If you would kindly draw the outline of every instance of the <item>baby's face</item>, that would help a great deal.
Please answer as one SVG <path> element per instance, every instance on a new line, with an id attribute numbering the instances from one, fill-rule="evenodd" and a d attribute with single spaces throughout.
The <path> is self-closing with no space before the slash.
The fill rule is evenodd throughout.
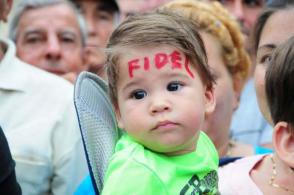
<path id="1" fill-rule="evenodd" d="M 142 48 L 128 49 L 120 60 L 119 67 L 119 76 L 117 85 L 118 95 L 118 103 L 117 114 L 119 127 L 123 129 L 135 140 L 151 150 L 169 155 L 177 155 L 187 153 L 194 150 L 201 127 L 206 113 L 211 112 L 214 108 L 214 95 L 212 90 L 203 85 L 199 74 L 182 52 L 172 47 L 164 46 L 160 46 L 155 48 Z"/>

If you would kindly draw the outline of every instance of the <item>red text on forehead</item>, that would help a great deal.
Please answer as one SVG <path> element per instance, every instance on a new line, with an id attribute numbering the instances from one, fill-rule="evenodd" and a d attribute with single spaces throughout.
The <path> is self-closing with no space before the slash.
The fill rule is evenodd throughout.
<path id="1" fill-rule="evenodd" d="M 180 52 L 176 51 L 176 50 L 169 54 L 163 52 L 159 52 L 154 55 L 155 56 L 149 57 L 147 56 L 142 59 L 138 58 L 133 59 L 129 61 L 128 60 L 128 65 L 129 75 L 131 79 L 134 75 L 134 71 L 140 69 L 144 68 L 144 71 L 149 71 L 150 69 L 151 64 L 155 64 L 154 65 L 158 70 L 164 67 L 165 66 L 171 66 L 171 69 L 180 69 L 184 68 L 190 77 L 194 78 L 194 76 L 189 67 L 189 60 L 187 56 L 183 59 L 180 53 Z"/>

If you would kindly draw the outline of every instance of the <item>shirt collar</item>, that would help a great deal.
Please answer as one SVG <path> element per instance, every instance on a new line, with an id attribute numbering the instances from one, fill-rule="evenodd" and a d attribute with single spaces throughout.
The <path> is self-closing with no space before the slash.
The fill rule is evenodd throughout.
<path id="1" fill-rule="evenodd" d="M 5 50 L 5 54 L 0 62 L 0 89 L 9 90 L 24 91 L 28 79 L 24 73 L 26 68 L 28 65 L 21 61 L 16 57 L 16 50 L 15 46 L 13 42 L 8 40 L 0 40 L 1 43 L 6 46 Z"/>

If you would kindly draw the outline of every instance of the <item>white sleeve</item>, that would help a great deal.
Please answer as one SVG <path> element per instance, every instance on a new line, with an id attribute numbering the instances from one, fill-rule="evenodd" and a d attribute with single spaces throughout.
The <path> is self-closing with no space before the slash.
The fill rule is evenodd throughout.
<path id="1" fill-rule="evenodd" d="M 85 176 L 89 174 L 88 171 L 85 154 L 82 143 L 82 140 L 78 125 L 76 113 L 74 107 L 72 100 L 72 104 L 68 105 L 64 111 L 61 115 L 60 120 L 55 129 L 52 142 L 53 142 L 53 165 L 54 173 L 52 181 L 52 194 L 57 195 L 62 195 L 71 194 L 75 191 L 79 184 Z"/>

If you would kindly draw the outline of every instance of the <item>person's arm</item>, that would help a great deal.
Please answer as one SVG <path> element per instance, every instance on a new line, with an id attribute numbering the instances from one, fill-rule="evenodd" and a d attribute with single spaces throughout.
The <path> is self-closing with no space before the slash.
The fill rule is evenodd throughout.
<path id="1" fill-rule="evenodd" d="M 16 179 L 15 170 L 15 163 L 12 158 L 7 140 L 1 127 L 0 128 L 0 158 L 1 156 L 0 165 L 0 194 L 19 195 L 21 194 L 21 189 Z"/>

